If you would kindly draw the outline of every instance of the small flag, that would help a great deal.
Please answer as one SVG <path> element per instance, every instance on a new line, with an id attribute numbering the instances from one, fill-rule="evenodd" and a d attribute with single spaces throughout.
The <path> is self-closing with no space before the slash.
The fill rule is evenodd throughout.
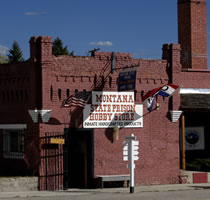
<path id="1" fill-rule="evenodd" d="M 148 91 L 148 93 L 144 96 L 143 97 L 143 102 L 145 102 L 146 106 L 149 111 L 150 112 L 151 112 L 154 104 L 154 99 L 156 95 L 157 95 L 161 88 L 155 88 L 155 89 Z"/>
<path id="2" fill-rule="evenodd" d="M 145 102 L 146 106 L 149 111 L 150 112 L 151 112 L 154 104 L 154 96 L 152 97 L 147 98 Z"/>
<path id="3" fill-rule="evenodd" d="M 177 88 L 178 90 L 179 86 L 175 85 L 169 83 L 169 84 L 163 86 L 149 91 L 144 97 L 143 95 L 143 102 L 147 103 L 146 104 L 147 110 L 148 108 L 149 112 L 151 112 L 154 104 L 155 97 L 156 95 L 160 95 L 166 97 L 170 97 L 176 90 Z"/>
<path id="4" fill-rule="evenodd" d="M 84 91 L 82 92 L 78 92 L 74 95 L 69 96 L 68 98 L 63 101 L 62 106 L 63 107 L 78 106 L 84 108 L 87 102 L 88 98 L 90 94 L 89 92 Z"/>
<path id="5" fill-rule="evenodd" d="M 176 90 L 177 88 L 178 90 L 179 86 L 171 84 L 166 84 L 168 85 L 164 85 L 158 93 L 158 95 L 165 96 L 163 97 L 168 97 L 172 95 Z"/>

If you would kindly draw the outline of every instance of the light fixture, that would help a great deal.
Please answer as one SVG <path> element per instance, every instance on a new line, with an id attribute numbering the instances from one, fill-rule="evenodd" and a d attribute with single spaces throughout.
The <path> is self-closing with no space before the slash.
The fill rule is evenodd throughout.
<path id="1" fill-rule="evenodd" d="M 36 110 L 28 110 L 28 112 L 32 119 L 34 123 L 38 123 L 39 115 L 41 116 L 41 119 L 43 123 L 47 123 L 49 120 L 50 119 L 52 110 L 40 110 L 34 109 Z"/>
<path id="2" fill-rule="evenodd" d="M 181 115 L 183 111 L 177 110 L 171 110 L 169 111 L 171 116 L 171 121 L 173 122 L 177 122 Z"/>
<path id="3" fill-rule="evenodd" d="M 119 140 L 119 127 L 117 126 L 116 125 L 113 129 L 113 139 L 115 140 Z"/>
<path id="4" fill-rule="evenodd" d="M 160 104 L 158 103 L 156 103 L 156 108 L 154 109 L 159 110 L 160 106 Z"/>

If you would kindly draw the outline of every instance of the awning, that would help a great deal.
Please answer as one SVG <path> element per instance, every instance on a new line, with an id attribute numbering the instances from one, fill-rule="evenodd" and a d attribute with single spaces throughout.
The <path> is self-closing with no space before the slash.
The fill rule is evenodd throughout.
<path id="1" fill-rule="evenodd" d="M 210 111 L 210 89 L 198 88 L 182 88 L 180 89 L 181 103 L 181 108 L 184 109 L 209 109 Z"/>

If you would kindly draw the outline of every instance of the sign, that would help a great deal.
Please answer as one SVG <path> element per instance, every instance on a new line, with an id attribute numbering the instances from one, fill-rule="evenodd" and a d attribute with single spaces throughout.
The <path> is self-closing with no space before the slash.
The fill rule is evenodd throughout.
<path id="1" fill-rule="evenodd" d="M 185 138 L 186 146 L 186 150 L 201 150 L 205 149 L 204 134 L 204 127 L 186 127 L 185 130 Z"/>
<path id="2" fill-rule="evenodd" d="M 127 161 L 131 160 L 131 155 L 132 157 L 132 158 L 135 162 L 135 160 L 139 160 L 139 142 L 134 135 L 129 136 L 125 137 L 125 141 L 123 143 L 123 161 Z"/>
<path id="3" fill-rule="evenodd" d="M 122 91 L 135 90 L 136 86 L 136 70 L 132 70 L 134 71 L 124 71 L 119 73 L 118 82 L 118 91 Z"/>
<path id="4" fill-rule="evenodd" d="M 121 128 L 121 127 L 125 128 L 129 127 L 130 128 L 143 127 L 143 105 L 136 105 L 134 99 L 134 92 L 109 92 L 94 91 L 92 94 L 92 104 L 87 104 L 83 110 L 83 128 L 112 128 L 117 127 Z"/>
<path id="5" fill-rule="evenodd" d="M 123 161 L 128 161 L 128 142 L 126 139 L 123 143 Z"/>
<path id="6" fill-rule="evenodd" d="M 65 143 L 64 139 L 60 138 L 50 138 L 50 144 L 65 144 Z"/>
<path id="7" fill-rule="evenodd" d="M 134 161 L 139 160 L 138 153 L 139 155 L 138 149 L 139 151 L 139 141 L 137 141 L 135 136 L 133 135 L 135 134 L 131 134 L 130 136 L 125 137 L 125 141 L 123 143 L 123 161 L 129 161 L 128 166 L 128 167 L 130 170 L 130 193 L 134 193 L 134 173 L 135 165 Z"/>

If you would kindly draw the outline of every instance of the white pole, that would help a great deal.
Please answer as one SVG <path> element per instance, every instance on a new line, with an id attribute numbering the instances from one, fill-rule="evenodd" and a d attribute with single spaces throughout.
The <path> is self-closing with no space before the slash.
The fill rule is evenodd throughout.
<path id="1" fill-rule="evenodd" d="M 134 193 L 134 162 L 133 147 L 133 141 L 135 140 L 131 139 L 130 142 L 130 153 L 129 151 L 130 155 L 130 193 Z M 134 134 L 131 134 L 131 136 L 134 136 Z"/>

